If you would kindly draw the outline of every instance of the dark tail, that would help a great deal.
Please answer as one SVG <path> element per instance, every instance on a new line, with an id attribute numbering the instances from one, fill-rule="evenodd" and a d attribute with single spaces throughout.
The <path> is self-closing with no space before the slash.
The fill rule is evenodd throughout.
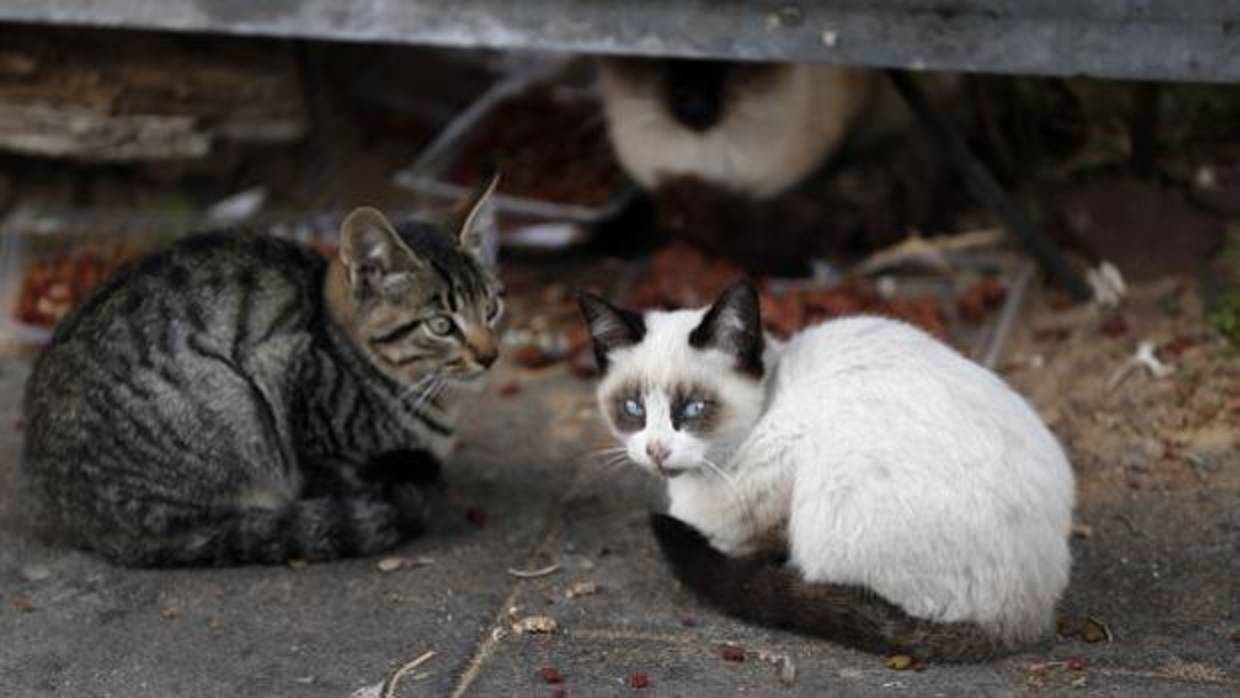
<path id="1" fill-rule="evenodd" d="M 757 624 L 797 631 L 868 652 L 907 655 L 935 661 L 982 661 L 1002 653 L 1006 647 L 975 624 L 961 622 L 941 623 L 918 619 L 870 591 L 860 587 L 826 583 L 807 583 L 794 571 L 761 555 L 733 558 L 715 550 L 697 529 L 671 516 L 657 514 L 651 519 L 655 536 L 677 579 L 708 602 L 729 615 Z"/>
<path id="2" fill-rule="evenodd" d="M 292 560 L 323 561 L 381 552 L 421 533 L 425 528 L 426 500 L 415 485 L 405 484 L 386 488 L 385 498 L 373 494 L 319 497 L 294 500 L 281 509 L 237 508 L 214 512 L 189 524 L 183 524 L 157 534 L 150 531 L 139 534 L 141 540 L 115 541 L 99 550 L 121 564 L 148 567 L 187 566 L 195 565 L 278 564 Z"/>

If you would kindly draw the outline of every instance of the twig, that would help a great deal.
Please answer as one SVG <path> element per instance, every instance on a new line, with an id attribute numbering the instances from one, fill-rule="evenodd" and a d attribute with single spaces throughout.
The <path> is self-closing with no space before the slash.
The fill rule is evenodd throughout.
<path id="1" fill-rule="evenodd" d="M 389 679 L 384 682 L 383 689 L 381 693 L 382 698 L 392 698 L 399 680 L 407 673 L 433 658 L 436 654 L 434 650 L 430 650 L 398 669 Z"/>
<path id="2" fill-rule="evenodd" d="M 531 570 L 521 570 L 510 568 L 507 571 L 508 574 L 514 577 L 525 579 L 536 578 L 546 576 L 554 573 L 560 569 L 561 563 L 557 562 L 542 568 Z"/>
<path id="3" fill-rule="evenodd" d="M 995 368 L 1021 308 L 1024 297 L 1035 272 L 1035 266 L 1027 260 L 1017 274 L 1009 290 L 1007 299 L 1002 308 L 991 335 L 989 345 L 981 359 L 981 364 L 990 370 Z"/>

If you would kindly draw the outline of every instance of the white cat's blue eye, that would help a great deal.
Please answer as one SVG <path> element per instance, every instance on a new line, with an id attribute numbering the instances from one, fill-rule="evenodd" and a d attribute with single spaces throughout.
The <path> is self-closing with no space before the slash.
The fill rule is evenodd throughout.
<path id="1" fill-rule="evenodd" d="M 693 419 L 701 417 L 704 413 L 706 408 L 705 402 L 700 400 L 696 400 L 688 403 L 682 408 L 682 417 L 689 419 Z"/>
<path id="2" fill-rule="evenodd" d="M 628 399 L 623 402 L 622 407 L 623 410 L 626 415 L 632 417 L 642 417 L 644 414 L 644 409 L 638 401 L 632 399 Z"/>

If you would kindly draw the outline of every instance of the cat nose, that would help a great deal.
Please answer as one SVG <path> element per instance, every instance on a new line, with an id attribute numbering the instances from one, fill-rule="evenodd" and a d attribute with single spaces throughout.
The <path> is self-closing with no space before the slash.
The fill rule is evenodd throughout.
<path id="1" fill-rule="evenodd" d="M 466 342 L 475 361 L 485 368 L 489 368 L 498 358 L 498 348 L 495 336 L 489 329 L 480 329 L 466 334 Z"/>
<path id="2" fill-rule="evenodd" d="M 474 352 L 474 359 L 485 368 L 489 368 L 496 360 L 498 356 L 498 352 L 494 349 L 484 352 Z"/>
<path id="3" fill-rule="evenodd" d="M 646 447 L 646 453 L 653 463 L 657 466 L 662 466 L 665 460 L 669 457 L 670 453 L 669 449 L 661 443 L 657 442 L 649 442 Z"/>

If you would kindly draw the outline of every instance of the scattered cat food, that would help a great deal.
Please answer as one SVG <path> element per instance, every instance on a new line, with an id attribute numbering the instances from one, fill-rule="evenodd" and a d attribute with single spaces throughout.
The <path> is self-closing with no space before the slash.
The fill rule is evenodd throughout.
<path id="1" fill-rule="evenodd" d="M 138 252 L 131 244 L 117 243 L 109 246 L 90 245 L 51 257 L 34 261 L 26 270 L 20 285 L 14 310 L 14 319 L 25 324 L 43 327 L 53 326 L 126 260 Z"/>
<path id="2" fill-rule="evenodd" d="M 1174 338 L 1162 347 L 1162 351 L 1170 358 L 1177 358 L 1190 349 L 1196 346 L 1199 341 L 1195 338 L 1182 335 Z"/>
<path id="3" fill-rule="evenodd" d="M 569 599 L 592 595 L 596 594 L 599 590 L 599 586 L 594 581 L 579 581 L 572 584 L 565 592 L 565 597 Z"/>
<path id="4" fill-rule="evenodd" d="M 910 655 L 901 654 L 887 657 L 884 661 L 884 665 L 889 669 L 897 671 L 903 671 L 912 668 L 914 664 L 914 660 Z"/>
<path id="5" fill-rule="evenodd" d="M 546 666 L 540 669 L 540 676 L 545 683 L 552 684 L 558 684 L 563 682 L 563 675 L 555 668 L 550 666 Z"/>
<path id="6" fill-rule="evenodd" d="M 1003 283 L 996 278 L 991 277 L 980 281 L 959 294 L 957 301 L 957 308 L 960 315 L 965 321 L 972 323 L 981 322 L 992 311 L 1002 304 L 1006 296 L 1007 290 Z"/>
<path id="7" fill-rule="evenodd" d="M 484 527 L 486 523 L 486 514 L 481 508 L 472 506 L 467 508 L 465 512 L 466 520 L 478 527 Z"/>
<path id="8" fill-rule="evenodd" d="M 1087 667 L 1087 660 L 1082 657 L 1069 657 L 1064 660 L 1064 666 L 1071 671 L 1084 671 Z"/>
<path id="9" fill-rule="evenodd" d="M 733 662 L 744 662 L 746 657 L 745 651 L 743 647 L 727 644 L 718 646 L 717 650 L 720 656 L 724 661 Z"/>
<path id="10" fill-rule="evenodd" d="M 567 698 L 567 691 L 561 688 L 557 688 L 550 693 L 549 698 Z"/>
<path id="11" fill-rule="evenodd" d="M 17 610 L 21 612 L 32 612 L 35 608 L 34 604 L 29 600 L 24 598 L 17 598 L 12 601 L 12 606 Z"/>
<path id="12" fill-rule="evenodd" d="M 521 388 L 520 384 L 514 381 L 510 381 L 500 386 L 497 392 L 501 397 L 510 397 L 518 394 L 521 392 Z"/>
<path id="13" fill-rule="evenodd" d="M 1231 634 L 1230 639 L 1231 642 L 1240 643 L 1240 630 L 1236 630 Z"/>
<path id="14" fill-rule="evenodd" d="M 1103 320 L 1100 326 L 1100 331 L 1105 335 L 1109 337 L 1120 337 L 1126 335 L 1129 331 L 1129 324 L 1122 314 L 1116 313 L 1109 316 Z"/>
<path id="15" fill-rule="evenodd" d="M 528 616 L 515 622 L 512 627 L 513 632 L 521 634 L 548 634 L 556 632 L 558 628 L 558 624 L 556 620 L 548 616 Z"/>
<path id="16" fill-rule="evenodd" d="M 521 367 L 529 369 L 540 369 L 550 366 L 559 362 L 562 358 L 533 344 L 525 344 L 514 348 L 510 352 L 511 359 Z"/>
<path id="17" fill-rule="evenodd" d="M 628 679 L 628 683 L 631 688 L 638 689 L 643 689 L 649 687 L 650 683 L 647 672 L 632 672 Z"/>
<path id="18" fill-rule="evenodd" d="M 179 614 L 177 609 L 173 607 L 165 607 L 160 609 L 159 614 L 161 617 L 167 620 L 175 619 Z"/>
<path id="19" fill-rule="evenodd" d="M 767 330 L 781 336 L 787 336 L 807 326 L 838 317 L 865 313 L 881 315 L 907 321 L 940 338 L 946 337 L 946 322 L 939 299 L 931 296 L 905 297 L 886 299 L 868 282 L 854 278 L 832 287 L 791 288 L 777 292 L 760 284 L 762 318 Z M 726 261 L 711 259 L 686 243 L 672 243 L 659 250 L 652 258 L 642 276 L 629 293 L 625 303 L 638 308 L 698 307 L 710 303 L 729 284 L 742 276 L 741 268 Z"/>
<path id="20" fill-rule="evenodd" d="M 698 627 L 700 623 L 699 619 L 693 616 L 684 616 L 680 618 L 680 622 L 682 626 L 691 628 Z"/>

